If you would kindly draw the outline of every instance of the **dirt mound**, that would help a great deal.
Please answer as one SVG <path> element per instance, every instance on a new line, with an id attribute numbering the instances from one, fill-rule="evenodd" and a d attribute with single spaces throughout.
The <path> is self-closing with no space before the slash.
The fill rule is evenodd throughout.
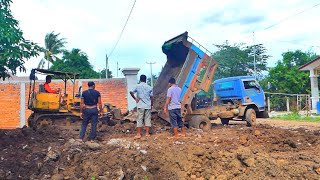
<path id="1" fill-rule="evenodd" d="M 131 123 L 123 124 L 118 124 L 114 126 L 100 126 L 99 131 L 99 140 L 95 142 L 83 142 L 77 139 L 79 133 L 77 128 L 71 128 L 60 129 L 53 127 L 47 127 L 35 132 L 28 128 L 6 131 L 0 130 L 0 179 L 107 179 L 244 179 L 320 179 L 320 160 L 319 153 L 320 147 L 319 130 L 315 131 L 304 129 L 285 129 L 277 128 L 266 125 L 260 125 L 255 128 L 248 128 L 244 124 L 227 126 L 216 125 L 211 130 L 206 132 L 195 129 L 187 129 L 187 138 L 181 138 L 177 140 L 167 139 L 171 134 L 170 128 L 155 121 L 151 137 L 143 137 L 139 140 L 134 139 L 135 132 L 135 124 Z"/>
<path id="2" fill-rule="evenodd" d="M 158 110 L 162 110 L 164 106 L 166 99 L 167 91 L 169 87 L 168 86 L 168 82 L 171 77 L 177 78 L 183 66 L 183 63 L 177 64 L 174 66 L 171 64 L 170 63 L 171 61 L 175 62 L 177 60 L 173 59 L 168 59 L 169 62 L 167 62 L 161 72 L 153 89 L 154 101 L 154 109 Z"/>

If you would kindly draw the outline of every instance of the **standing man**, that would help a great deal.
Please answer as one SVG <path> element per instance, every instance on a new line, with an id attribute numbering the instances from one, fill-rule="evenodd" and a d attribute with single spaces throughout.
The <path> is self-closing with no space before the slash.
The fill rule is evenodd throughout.
<path id="1" fill-rule="evenodd" d="M 169 115 L 171 123 L 172 129 L 173 127 L 173 132 L 174 138 L 178 138 L 178 128 L 181 128 L 181 136 L 184 137 L 186 136 L 185 131 L 184 122 L 182 121 L 181 110 L 181 101 L 180 103 L 181 88 L 178 87 L 174 78 L 170 78 L 169 83 L 169 88 L 167 92 L 167 96 L 166 101 L 164 108 L 164 113 L 167 114 L 169 109 Z"/>
<path id="2" fill-rule="evenodd" d="M 153 94 L 152 87 L 146 84 L 146 79 L 147 79 L 145 75 L 141 75 L 140 78 L 140 84 L 137 85 L 130 93 L 133 99 L 136 101 L 137 105 L 137 110 L 138 114 L 137 121 L 137 135 L 134 137 L 140 139 L 141 137 L 141 127 L 145 126 L 146 132 L 146 136 L 148 137 L 150 136 L 149 131 L 149 130 L 151 126 L 151 111 L 153 104 Z M 136 94 L 138 96 L 135 96 L 135 92 Z"/>
<path id="3" fill-rule="evenodd" d="M 95 90 L 95 83 L 89 80 L 88 85 L 89 89 L 83 92 L 82 94 L 80 108 L 80 117 L 83 119 L 80 132 L 80 139 L 82 139 L 83 141 L 86 131 L 87 125 L 88 125 L 90 120 L 91 120 L 91 124 L 90 141 L 94 141 L 96 137 L 96 132 L 98 120 L 98 115 L 102 113 L 102 109 L 101 96 L 99 91 Z M 98 108 L 99 106 L 99 110 L 98 112 Z"/>

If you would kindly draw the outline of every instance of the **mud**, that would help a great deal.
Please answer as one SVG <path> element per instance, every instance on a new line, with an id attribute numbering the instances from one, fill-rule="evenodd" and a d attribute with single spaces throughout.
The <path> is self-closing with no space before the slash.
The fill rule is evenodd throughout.
<path id="1" fill-rule="evenodd" d="M 116 124 L 112 126 L 103 125 L 99 127 L 99 137 L 97 142 L 84 142 L 77 140 L 79 132 L 77 127 L 62 128 L 54 127 L 45 127 L 37 131 L 26 128 L 14 130 L 0 130 L 0 179 L 140 179 L 221 179 L 320 179 L 320 158 L 319 154 L 320 148 L 320 130 L 319 126 L 312 130 L 303 128 L 291 129 L 285 129 L 261 124 L 254 128 L 249 128 L 242 124 L 235 124 L 228 126 L 217 124 L 210 130 L 205 132 L 197 129 L 187 129 L 187 138 L 168 139 L 171 135 L 170 127 L 165 126 L 158 121 L 153 121 L 152 135 L 138 140 L 133 138 L 136 132 L 134 123 Z"/>

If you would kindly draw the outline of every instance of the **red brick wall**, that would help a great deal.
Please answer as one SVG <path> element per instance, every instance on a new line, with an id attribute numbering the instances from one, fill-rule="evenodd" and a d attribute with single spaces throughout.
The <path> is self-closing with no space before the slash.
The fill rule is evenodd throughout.
<path id="1" fill-rule="evenodd" d="M 20 123 L 20 83 L 19 82 L 15 83 L 0 83 L 0 129 L 10 129 L 14 128 L 19 127 Z M 118 107 L 121 108 L 122 112 L 127 111 L 128 104 L 127 97 L 127 85 L 125 79 L 107 79 L 109 80 L 101 79 L 97 79 L 92 81 L 94 81 L 96 85 L 96 90 L 100 91 L 102 98 L 102 103 L 109 103 Z M 29 92 L 29 82 L 24 82 L 26 91 L 25 94 L 25 117 L 26 121 L 32 112 L 27 107 Z M 82 84 L 83 90 L 86 90 L 88 88 L 87 83 L 90 80 L 80 80 L 76 81 L 75 90 L 75 95 L 78 91 L 78 87 Z M 50 84 L 51 88 L 64 88 L 64 82 L 55 80 Z M 73 87 L 71 82 L 67 82 L 67 95 L 72 96 Z M 39 83 L 43 83 L 42 81 L 36 83 L 35 91 L 39 91 Z"/>
<path id="2" fill-rule="evenodd" d="M 20 83 L 13 83 L 11 84 L 0 84 L 0 128 L 10 129 L 18 127 L 20 124 Z"/>

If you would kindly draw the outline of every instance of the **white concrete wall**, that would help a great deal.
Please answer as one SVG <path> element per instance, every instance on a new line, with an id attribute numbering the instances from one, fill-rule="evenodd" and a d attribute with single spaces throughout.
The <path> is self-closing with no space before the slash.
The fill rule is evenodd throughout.
<path id="1" fill-rule="evenodd" d="M 137 75 L 140 69 L 138 68 L 126 68 L 122 70 L 122 72 L 124 75 L 127 82 L 127 89 L 128 105 L 128 109 L 129 111 L 135 108 L 136 107 L 136 103 L 132 97 L 131 98 L 130 91 L 137 85 L 138 81 Z"/>

